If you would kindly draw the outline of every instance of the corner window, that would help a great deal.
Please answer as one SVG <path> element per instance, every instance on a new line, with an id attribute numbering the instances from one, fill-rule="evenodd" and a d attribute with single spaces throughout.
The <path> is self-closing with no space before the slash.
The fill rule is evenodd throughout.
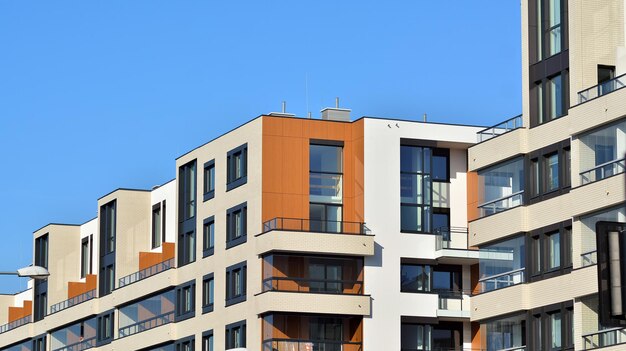
<path id="1" fill-rule="evenodd" d="M 161 211 L 161 203 L 153 205 L 152 213 L 152 249 L 160 247 L 163 240 L 162 231 L 162 227 L 163 219 Z"/>
<path id="2" fill-rule="evenodd" d="M 203 200 L 206 201 L 214 197 L 215 189 L 215 160 L 211 160 L 204 164 L 204 183 Z"/>
<path id="3" fill-rule="evenodd" d="M 626 137 L 626 119 L 623 119 L 613 124 L 583 135 L 579 137 L 580 143 L 581 157 L 579 157 L 580 181 L 582 185 L 601 180 L 614 175 L 624 173 L 626 166 L 626 162 L 624 156 L 626 153 L 626 143 L 622 142 Z"/>
<path id="4" fill-rule="evenodd" d="M 242 185 L 247 182 L 247 143 L 232 150 L 227 153 L 227 192 Z"/>
<path id="5" fill-rule="evenodd" d="M 213 330 L 205 331 L 202 335 L 202 351 L 214 351 L 214 341 Z"/>
<path id="6" fill-rule="evenodd" d="M 247 268 L 246 261 L 234 265 L 226 268 L 226 306 L 228 306 L 245 301 L 246 299 L 246 284 Z"/>
<path id="7" fill-rule="evenodd" d="M 520 315 L 491 321 L 486 324 L 486 345 L 488 351 L 496 350 L 517 349 L 523 350 L 527 344 L 526 341 L 526 324 L 525 315 Z"/>
<path id="8" fill-rule="evenodd" d="M 176 321 L 179 321 L 193 317 L 195 314 L 195 280 L 192 280 L 176 288 Z"/>
<path id="9" fill-rule="evenodd" d="M 225 348 L 227 350 L 233 348 L 241 348 L 246 347 L 246 322 L 247 321 L 243 320 L 238 322 L 230 324 L 225 327 L 225 339 L 226 343 Z"/>
<path id="10" fill-rule="evenodd" d="M 569 107 L 569 84 L 568 71 L 564 70 L 552 76 L 536 81 L 533 88 L 534 94 L 531 95 L 531 104 L 533 107 L 532 126 L 545 123 L 563 116 L 566 114 Z"/>
<path id="11" fill-rule="evenodd" d="M 215 233 L 215 225 L 214 216 L 206 218 L 203 222 L 203 258 L 208 256 L 213 255 L 214 251 Z"/>
<path id="12" fill-rule="evenodd" d="M 211 273 L 203 277 L 202 294 L 202 303 L 203 313 L 207 313 L 213 311 L 214 305 L 214 275 L 215 274 Z"/>
<path id="13" fill-rule="evenodd" d="M 245 202 L 227 210 L 227 235 L 226 248 L 229 249 L 230 248 L 246 242 L 247 238 L 247 203 Z"/>

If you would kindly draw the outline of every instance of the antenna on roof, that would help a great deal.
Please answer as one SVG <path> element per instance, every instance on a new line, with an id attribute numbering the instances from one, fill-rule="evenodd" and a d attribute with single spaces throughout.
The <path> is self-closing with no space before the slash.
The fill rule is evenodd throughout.
<path id="1" fill-rule="evenodd" d="M 425 112 L 423 115 L 423 122 L 427 122 L 427 115 Z"/>

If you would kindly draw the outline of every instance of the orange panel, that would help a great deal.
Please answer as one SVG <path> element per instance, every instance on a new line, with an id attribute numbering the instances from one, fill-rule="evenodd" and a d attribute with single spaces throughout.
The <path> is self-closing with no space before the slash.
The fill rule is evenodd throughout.
<path id="1" fill-rule="evenodd" d="M 468 222 L 479 218 L 480 216 L 478 206 L 478 174 L 475 172 L 467 172 L 467 201 L 468 205 L 467 212 Z"/>
<path id="2" fill-rule="evenodd" d="M 26 299 L 23 303 L 23 307 L 8 307 L 8 322 L 10 323 L 23 318 L 27 316 L 32 314 L 32 301 Z"/>
<path id="3" fill-rule="evenodd" d="M 482 350 L 486 348 L 486 344 L 484 343 L 483 342 L 482 337 L 481 328 L 480 324 L 476 322 L 472 322 L 471 325 L 471 335 L 472 349 L 478 350 Z"/>
<path id="4" fill-rule="evenodd" d="M 97 288 L 97 275 L 93 274 L 91 274 L 86 276 L 86 291 L 96 290 L 95 289 Z"/>
<path id="5" fill-rule="evenodd" d="M 476 294 L 480 293 L 479 274 L 479 264 L 475 264 L 471 266 L 470 267 L 470 285 L 472 289 L 472 294 Z"/>
<path id="6" fill-rule="evenodd" d="M 153 266 L 163 261 L 162 258 L 162 253 L 154 252 L 139 252 L 139 270 L 142 270 Z"/>
<path id="7" fill-rule="evenodd" d="M 166 242 L 162 243 L 162 256 L 163 254 L 162 260 L 165 261 L 172 259 L 175 257 L 175 243 L 169 242 Z"/>

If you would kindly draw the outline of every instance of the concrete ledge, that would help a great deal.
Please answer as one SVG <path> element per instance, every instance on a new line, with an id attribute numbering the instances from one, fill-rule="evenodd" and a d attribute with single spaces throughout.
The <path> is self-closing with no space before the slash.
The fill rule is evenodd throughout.
<path id="1" fill-rule="evenodd" d="M 259 235 L 255 237 L 256 247 L 256 253 L 259 255 L 275 251 L 301 253 L 313 253 L 339 255 L 370 256 L 374 256 L 374 236 L 370 235 L 348 234 L 337 234 L 310 232 L 303 232 L 273 230 Z"/>
<path id="2" fill-rule="evenodd" d="M 330 294 L 306 293 L 285 292 L 269 291 L 255 296 L 255 300 L 256 310 L 258 314 L 269 312 L 293 312 L 304 313 L 327 314 L 357 315 L 366 316 L 370 315 L 371 311 L 371 297 L 368 295 L 352 295 Z"/>

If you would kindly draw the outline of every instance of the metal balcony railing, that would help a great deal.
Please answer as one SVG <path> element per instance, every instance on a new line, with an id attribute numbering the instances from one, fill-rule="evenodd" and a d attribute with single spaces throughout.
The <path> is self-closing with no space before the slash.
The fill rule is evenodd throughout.
<path id="1" fill-rule="evenodd" d="M 126 326 L 119 329 L 119 338 L 139 333 L 159 326 L 174 322 L 174 311 L 155 316 L 145 320 Z"/>
<path id="2" fill-rule="evenodd" d="M 0 334 L 11 330 L 26 324 L 30 323 L 32 319 L 31 317 L 33 316 L 29 315 L 22 318 L 6 324 L 0 326 Z"/>
<path id="3" fill-rule="evenodd" d="M 581 254 L 581 266 L 584 267 L 593 265 L 597 264 L 597 250 L 593 250 L 593 251 L 586 252 Z"/>
<path id="4" fill-rule="evenodd" d="M 437 251 L 444 249 L 468 249 L 468 228 L 464 227 L 441 227 L 433 230 L 433 232 L 436 236 L 436 243 L 435 243 Z"/>
<path id="5" fill-rule="evenodd" d="M 583 350 L 589 350 L 615 345 L 626 343 L 626 328 L 616 327 L 617 328 L 612 328 L 593 332 L 582 335 L 583 341 Z"/>
<path id="6" fill-rule="evenodd" d="M 506 133 L 513 130 L 523 127 L 523 122 L 522 115 L 518 115 L 496 125 L 482 130 L 477 133 L 478 143 L 498 136 Z"/>
<path id="7" fill-rule="evenodd" d="M 65 346 L 60 348 L 54 349 L 51 351 L 80 351 L 88 349 L 93 348 L 96 346 L 96 337 L 92 337 L 92 338 L 85 339 L 80 341 L 80 342 Z"/>
<path id="8" fill-rule="evenodd" d="M 358 342 L 341 341 L 317 340 L 289 339 L 280 339 L 274 338 L 272 339 L 264 340 L 262 344 L 262 351 L 312 351 L 316 350 L 323 351 L 362 351 L 362 343 Z"/>
<path id="9" fill-rule="evenodd" d="M 626 168 L 626 158 L 614 160 L 599 165 L 587 170 L 580 172 L 581 181 L 581 185 L 590 183 L 601 180 L 608 177 L 625 172 Z"/>
<path id="10" fill-rule="evenodd" d="M 518 284 L 523 283 L 524 281 L 525 267 L 517 269 L 486 277 L 479 279 L 479 282 L 481 286 L 481 292 L 486 292 L 491 291 Z"/>
<path id="11" fill-rule="evenodd" d="M 519 206 L 523 204 L 523 195 L 524 191 L 522 190 L 515 193 L 489 201 L 479 205 L 480 213 L 481 217 L 487 216 L 493 214 L 509 209 Z"/>
<path id="12" fill-rule="evenodd" d="M 351 280 L 314 279 L 308 278 L 278 277 L 271 277 L 263 280 L 263 291 L 282 291 L 306 293 L 324 293 L 333 294 L 356 295 L 361 295 L 363 292 L 363 281 Z"/>
<path id="13" fill-rule="evenodd" d="M 131 284 L 159 273 L 167 270 L 174 267 L 174 258 L 161 262 L 149 267 L 121 278 L 120 277 L 118 286 L 121 288 L 127 285 Z"/>
<path id="14" fill-rule="evenodd" d="M 583 90 L 578 93 L 578 103 L 581 104 L 593 99 L 625 87 L 626 85 L 626 74 L 625 74 L 599 84 L 590 88 Z"/>
<path id="15" fill-rule="evenodd" d="M 470 306 L 469 297 L 471 294 L 471 290 L 434 290 L 438 295 L 438 310 L 457 311 L 470 310 Z"/>
<path id="16" fill-rule="evenodd" d="M 365 223 L 359 222 L 337 221 L 302 219 L 278 217 L 267 221 L 263 224 L 263 232 L 274 230 L 309 232 L 334 233 L 339 234 L 369 234 L 370 230 L 366 227 Z"/>
<path id="17" fill-rule="evenodd" d="M 81 303 L 92 299 L 96 297 L 96 289 L 89 291 L 74 297 L 58 303 L 50 306 L 50 313 L 48 314 L 53 314 L 63 310 Z"/>

